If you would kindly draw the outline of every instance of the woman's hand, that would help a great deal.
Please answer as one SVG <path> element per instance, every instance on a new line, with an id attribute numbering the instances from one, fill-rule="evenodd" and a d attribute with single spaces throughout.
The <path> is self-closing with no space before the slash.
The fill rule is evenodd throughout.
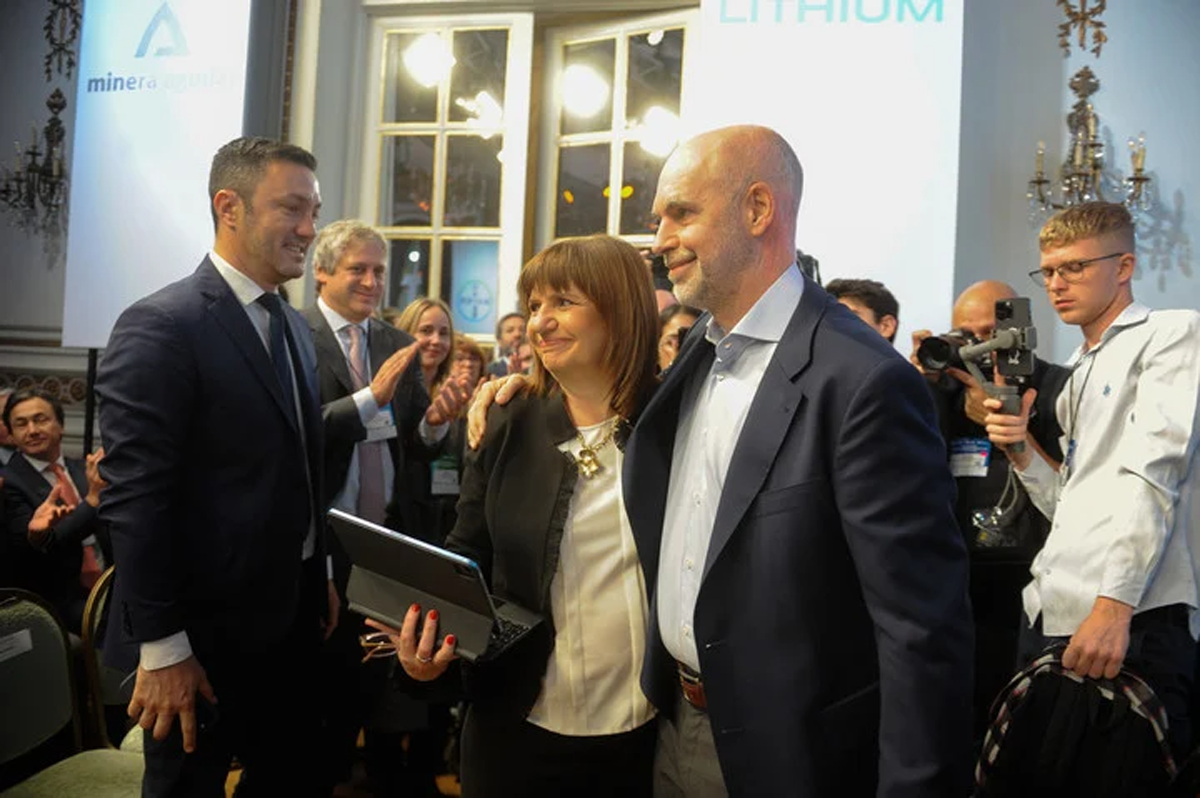
<path id="1" fill-rule="evenodd" d="M 367 625 L 388 635 L 395 650 L 400 663 L 407 675 L 418 681 L 431 681 L 443 675 L 449 666 L 457 657 L 454 651 L 456 642 L 454 635 L 447 635 L 440 648 L 435 651 L 438 613 L 436 609 L 430 610 L 427 614 L 418 640 L 417 627 L 422 613 L 419 605 L 413 604 L 406 615 L 401 629 L 397 630 L 372 619 L 365 620 Z"/>

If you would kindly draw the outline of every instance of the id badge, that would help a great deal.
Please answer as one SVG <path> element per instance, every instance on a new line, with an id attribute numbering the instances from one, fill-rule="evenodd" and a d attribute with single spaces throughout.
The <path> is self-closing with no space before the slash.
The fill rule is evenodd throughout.
<path id="1" fill-rule="evenodd" d="M 991 452 L 991 444 L 989 440 L 984 438 L 956 438 L 951 441 L 950 450 L 950 469 L 954 477 L 982 478 L 987 476 Z"/>
<path id="2" fill-rule="evenodd" d="M 366 425 L 366 441 L 371 442 L 391 439 L 397 437 L 397 432 L 392 408 L 390 405 L 380 409 L 379 413 Z"/>
<path id="3" fill-rule="evenodd" d="M 459 486 L 459 475 L 457 463 L 453 457 L 443 456 L 431 464 L 431 493 L 436 496 L 443 495 L 458 495 L 460 491 Z"/>

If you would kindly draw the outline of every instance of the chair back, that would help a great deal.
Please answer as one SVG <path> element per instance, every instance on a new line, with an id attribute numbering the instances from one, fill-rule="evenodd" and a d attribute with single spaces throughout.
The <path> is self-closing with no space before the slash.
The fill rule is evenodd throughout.
<path id="1" fill-rule="evenodd" d="M 101 576 L 92 589 L 84 609 L 83 626 L 84 661 L 92 710 L 91 714 L 97 736 L 104 747 L 115 747 L 110 737 L 107 708 L 116 706 L 123 707 L 128 703 L 121 689 L 126 675 L 119 670 L 105 665 L 103 661 L 103 631 L 115 574 L 114 567 L 110 566 Z"/>
<path id="2" fill-rule="evenodd" d="M 79 715 L 75 700 L 74 677 L 68 633 L 55 608 L 37 595 L 16 588 L 0 588 L 0 702 L 4 718 L 0 725 L 0 766 L 38 748 L 71 724 L 75 751 L 80 749 Z"/>

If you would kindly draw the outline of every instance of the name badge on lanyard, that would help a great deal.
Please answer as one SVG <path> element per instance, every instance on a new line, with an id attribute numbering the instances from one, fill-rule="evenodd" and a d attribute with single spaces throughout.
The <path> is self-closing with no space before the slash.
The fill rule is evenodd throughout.
<path id="1" fill-rule="evenodd" d="M 990 461 L 991 447 L 990 441 L 985 438 L 956 438 L 951 441 L 950 448 L 950 467 L 953 477 L 964 477 L 981 478 L 987 476 Z"/>

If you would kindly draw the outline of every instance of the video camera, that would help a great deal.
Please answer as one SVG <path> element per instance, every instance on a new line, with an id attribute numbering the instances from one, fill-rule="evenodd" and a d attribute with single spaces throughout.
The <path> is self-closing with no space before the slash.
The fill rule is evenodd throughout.
<path id="1" fill-rule="evenodd" d="M 1001 401 L 1003 414 L 1018 415 L 1021 409 L 1020 390 L 1033 374 L 1035 365 L 1033 352 L 1037 342 L 1036 330 L 1032 324 L 1030 300 L 1025 297 L 997 300 L 995 307 L 996 322 L 992 337 L 986 341 L 959 347 L 958 354 L 966 368 L 991 397 Z M 994 352 L 995 372 L 1004 378 L 1004 384 L 998 384 L 978 366 L 978 358 L 991 359 Z M 1010 445 L 1012 452 L 1024 451 L 1024 442 Z"/>
<path id="2" fill-rule="evenodd" d="M 915 354 L 922 368 L 930 372 L 941 372 L 948 368 L 967 369 L 958 352 L 964 347 L 980 343 L 981 340 L 968 331 L 959 329 L 937 336 L 932 336 L 921 341 Z M 976 362 L 983 369 L 991 369 L 991 360 L 985 356 Z"/>

